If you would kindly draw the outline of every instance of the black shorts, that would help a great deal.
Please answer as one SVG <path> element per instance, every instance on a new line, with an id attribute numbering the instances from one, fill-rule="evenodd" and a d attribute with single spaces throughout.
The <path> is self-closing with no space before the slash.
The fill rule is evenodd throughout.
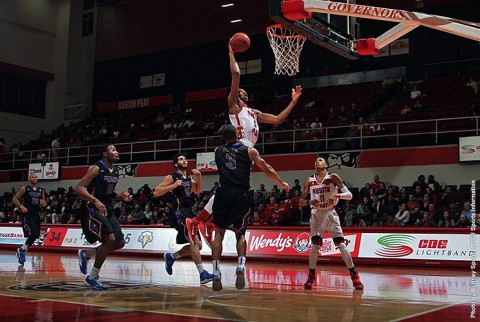
<path id="1" fill-rule="evenodd" d="M 22 228 L 25 239 L 31 236 L 35 238 L 35 239 L 39 238 L 40 234 L 41 222 L 40 217 L 38 213 L 25 213 L 27 214 L 22 214 Z"/>
<path id="2" fill-rule="evenodd" d="M 190 243 L 186 224 L 186 219 L 189 218 L 193 218 L 194 216 L 192 211 L 190 208 L 186 208 L 178 207 L 174 214 L 174 219 L 175 221 L 173 226 L 177 230 L 176 243 L 179 244 L 183 244 Z"/>
<path id="3" fill-rule="evenodd" d="M 216 226 L 223 229 L 231 228 L 232 225 L 234 230 L 238 230 L 244 233 L 250 221 L 251 202 L 252 202 L 249 191 L 244 189 L 238 190 L 221 187 L 217 189 L 213 206 L 213 221 Z"/>
<path id="4" fill-rule="evenodd" d="M 108 214 L 108 216 L 104 216 L 95 208 L 86 206 L 82 206 L 81 211 L 80 219 L 83 233 L 87 241 L 92 244 L 98 241 L 102 241 L 108 234 L 113 233 L 115 237 L 115 241 L 124 241 L 124 236 L 118 221 L 116 217 L 112 214 Z"/>

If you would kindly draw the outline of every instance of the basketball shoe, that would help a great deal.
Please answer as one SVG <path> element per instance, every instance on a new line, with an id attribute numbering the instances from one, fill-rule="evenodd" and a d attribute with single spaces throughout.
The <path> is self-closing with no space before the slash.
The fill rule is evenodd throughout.
<path id="1" fill-rule="evenodd" d="M 194 243 L 199 241 L 198 237 L 199 221 L 194 218 L 186 218 L 186 223 L 188 235 L 190 238 Z"/>
<path id="2" fill-rule="evenodd" d="M 356 275 L 351 276 L 351 277 L 355 290 L 363 290 L 364 286 L 360 280 L 358 273 L 354 274 Z"/>
<path id="3" fill-rule="evenodd" d="M 214 275 L 209 273 L 208 271 L 204 270 L 200 274 L 200 284 L 205 284 L 213 280 L 214 276 Z"/>
<path id="4" fill-rule="evenodd" d="M 237 289 L 241 290 L 241 289 L 245 288 L 245 283 L 246 285 L 245 278 L 245 268 L 243 267 L 237 267 L 236 272 L 236 281 L 235 285 Z"/>
<path id="5" fill-rule="evenodd" d="M 87 264 L 88 260 L 86 257 L 86 250 L 79 249 L 81 250 L 78 250 L 79 268 L 82 274 L 86 275 L 87 273 Z"/>
<path id="6" fill-rule="evenodd" d="M 203 236 L 207 245 L 211 248 L 212 248 L 213 242 L 213 234 L 215 227 L 215 226 L 212 222 L 209 222 L 205 223 L 199 223 L 199 229 Z"/>
<path id="7" fill-rule="evenodd" d="M 223 288 L 221 280 L 221 274 L 214 274 L 213 278 L 212 289 L 215 291 L 221 291 Z"/>
<path id="8" fill-rule="evenodd" d="M 163 258 L 164 256 L 165 264 L 165 268 L 169 276 L 173 274 L 173 265 L 175 261 L 175 258 L 174 258 L 172 253 L 164 253 Z"/>
<path id="9" fill-rule="evenodd" d="M 26 251 L 21 248 L 18 248 L 16 254 L 18 261 L 19 264 L 23 266 L 26 261 L 25 252 Z"/>
<path id="10" fill-rule="evenodd" d="M 109 288 L 109 286 L 101 282 L 98 277 L 93 279 L 89 278 L 89 276 L 86 276 L 84 283 L 87 286 L 89 286 L 94 289 L 104 290 L 108 290 Z"/>
<path id="11" fill-rule="evenodd" d="M 309 274 L 308 278 L 305 284 L 304 285 L 304 289 L 308 290 L 312 289 L 312 287 L 315 281 L 315 274 Z"/>

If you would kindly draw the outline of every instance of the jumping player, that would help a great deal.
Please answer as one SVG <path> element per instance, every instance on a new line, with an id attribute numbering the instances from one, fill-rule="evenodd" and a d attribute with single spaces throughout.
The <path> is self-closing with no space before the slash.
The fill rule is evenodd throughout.
<path id="1" fill-rule="evenodd" d="M 165 266 L 166 270 L 169 275 L 173 275 L 173 265 L 176 259 L 185 256 L 190 256 L 196 265 L 200 276 L 200 283 L 205 284 L 212 281 L 213 275 L 204 269 L 200 252 L 202 244 L 197 235 L 193 237 L 189 235 L 187 231 L 186 220 L 193 217 L 192 206 L 193 206 L 192 197 L 192 192 L 198 195 L 201 191 L 201 172 L 194 168 L 192 172 L 195 176 L 197 181 L 194 181 L 187 172 L 188 162 L 184 154 L 180 153 L 173 158 L 173 163 L 177 171 L 165 177 L 163 182 L 158 185 L 154 191 L 154 196 L 159 197 L 171 192 L 175 199 L 178 207 L 175 211 L 175 222 L 171 223 L 178 232 L 176 239 L 177 244 L 190 244 L 184 246 L 178 251 L 174 253 L 164 253 Z"/>
<path id="2" fill-rule="evenodd" d="M 84 284 L 95 289 L 107 290 L 109 286 L 101 282 L 99 278 L 99 272 L 106 258 L 112 251 L 120 249 L 125 246 L 124 236 L 118 221 L 114 213 L 108 211 L 108 206 L 110 205 L 113 198 L 121 197 L 125 201 L 131 201 L 131 196 L 123 191 L 120 196 L 116 196 L 115 189 L 119 176 L 119 172 L 114 163 L 118 162 L 120 157 L 114 145 L 108 144 L 103 144 L 100 148 L 100 156 L 101 160 L 90 166 L 85 175 L 76 186 L 74 190 L 77 195 L 83 200 L 80 210 L 80 219 L 84 236 L 87 241 L 92 244 L 98 241 L 102 243 L 98 248 L 78 251 L 80 271 L 85 275 L 87 274 L 87 261 L 91 258 L 95 257 L 95 262 L 90 274 L 84 279 Z"/>
<path id="3" fill-rule="evenodd" d="M 348 200 L 352 200 L 352 194 L 344 184 L 341 179 L 337 174 L 327 172 L 328 165 L 324 158 L 317 158 L 315 162 L 316 173 L 312 176 L 306 179 L 300 202 L 300 206 L 306 206 L 307 202 L 306 197 L 310 194 L 311 217 L 310 222 L 311 236 L 312 246 L 309 257 L 309 274 L 308 279 L 304 286 L 307 289 L 311 289 L 315 279 L 315 270 L 319 252 L 322 245 L 324 233 L 328 232 L 333 239 L 336 246 L 340 251 L 343 259 L 350 273 L 354 288 L 357 290 L 363 290 L 363 286 L 355 269 L 353 261 L 350 252 L 347 250 L 339 218 L 335 210 L 335 206 L 340 199 Z"/>
<path id="4" fill-rule="evenodd" d="M 215 159 L 219 172 L 220 185 L 216 193 L 216 200 L 213 206 L 213 220 L 216 232 L 212 250 L 213 268 L 214 277 L 212 287 L 215 292 L 223 289 L 221 279 L 220 262 L 222 251 L 222 244 L 227 227 L 233 227 L 237 242 L 238 265 L 236 271 L 236 289 L 243 289 L 245 285 L 245 268 L 247 244 L 245 238 L 245 234 L 249 221 L 252 200 L 249 192 L 250 186 L 250 175 L 252 162 L 264 172 L 266 176 L 288 191 L 290 186 L 281 179 L 275 170 L 261 158 L 257 150 L 236 141 L 237 130 L 230 124 L 224 128 L 223 136 L 227 143 L 215 149 Z"/>
<path id="5" fill-rule="evenodd" d="M 279 124 L 285 121 L 300 97 L 302 89 L 299 84 L 292 90 L 291 101 L 285 109 L 277 115 L 262 112 L 256 109 L 252 109 L 247 105 L 248 101 L 248 96 L 247 92 L 239 87 L 240 83 L 240 69 L 235 57 L 235 52 L 229 44 L 228 46 L 231 75 L 232 77 L 230 92 L 228 96 L 229 116 L 230 122 L 237 130 L 237 139 L 248 147 L 254 147 L 257 141 L 259 134 L 259 127 L 258 123 Z M 188 231 L 190 235 L 194 236 L 198 228 L 198 223 L 200 223 L 200 230 L 204 235 L 206 241 L 211 248 L 213 228 L 213 225 L 209 224 L 207 219 L 211 219 L 212 207 L 215 196 L 212 196 L 202 212 L 193 220 L 189 220 L 187 223 L 189 227 Z"/>
<path id="6" fill-rule="evenodd" d="M 30 184 L 21 188 L 13 198 L 13 204 L 21 210 L 22 216 L 22 227 L 24 235 L 27 238 L 22 247 L 17 249 L 16 255 L 20 265 L 24 265 L 26 260 L 25 253 L 40 235 L 40 228 L 41 222 L 39 214 L 40 207 L 46 207 L 45 192 L 43 188 L 37 186 L 38 179 L 36 174 L 32 173 L 27 177 Z M 23 204 L 19 201 L 23 198 Z"/>

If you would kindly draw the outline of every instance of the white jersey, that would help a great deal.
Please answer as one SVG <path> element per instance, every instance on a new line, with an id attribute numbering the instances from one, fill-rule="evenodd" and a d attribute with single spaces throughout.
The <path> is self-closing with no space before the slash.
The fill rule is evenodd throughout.
<path id="1" fill-rule="evenodd" d="M 338 198 L 337 197 L 332 205 L 328 206 L 328 199 L 334 197 L 338 192 L 338 188 L 333 184 L 332 174 L 327 173 L 322 182 L 318 182 L 315 175 L 311 176 L 309 179 L 309 187 L 311 199 L 315 199 L 320 201 L 319 207 L 312 207 L 311 210 L 310 227 L 312 236 L 318 235 L 323 238 L 325 232 L 328 232 L 332 238 L 343 237 L 343 233 L 338 215 L 334 209 L 338 202 Z"/>
<path id="2" fill-rule="evenodd" d="M 254 147 L 257 141 L 259 134 L 259 128 L 257 120 L 257 116 L 254 111 L 250 108 L 243 102 L 241 102 L 241 111 L 237 114 L 230 114 L 229 117 L 231 123 L 236 129 L 239 125 L 243 125 L 243 129 L 239 136 L 238 140 L 243 144 L 249 147 Z"/>
<path id="3" fill-rule="evenodd" d="M 318 207 L 312 208 L 312 214 L 316 212 L 316 210 L 331 210 L 335 207 L 338 202 L 338 198 L 335 198 L 335 202 L 331 205 L 328 205 L 328 199 L 334 197 L 338 192 L 337 188 L 333 182 L 332 174 L 327 173 L 323 179 L 322 182 L 318 182 L 315 175 L 311 176 L 309 179 L 309 186 L 310 196 L 311 200 L 316 200 L 320 201 L 320 205 Z"/>

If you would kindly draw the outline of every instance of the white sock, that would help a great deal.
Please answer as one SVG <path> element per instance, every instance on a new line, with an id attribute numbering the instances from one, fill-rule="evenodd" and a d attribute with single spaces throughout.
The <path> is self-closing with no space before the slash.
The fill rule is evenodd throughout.
<path id="1" fill-rule="evenodd" d="M 92 267 L 92 269 L 89 275 L 89 279 L 94 279 L 98 277 L 99 275 L 99 273 L 100 269 L 95 267 Z"/>
<path id="2" fill-rule="evenodd" d="M 241 268 L 245 268 L 246 261 L 246 257 L 242 256 L 241 256 L 239 257 L 238 258 L 238 266 L 236 267 Z"/>
<path id="3" fill-rule="evenodd" d="M 315 269 L 318 258 L 318 253 L 320 249 L 320 247 L 321 246 L 313 244 L 309 256 L 309 269 Z"/>
<path id="4" fill-rule="evenodd" d="M 218 260 L 214 260 L 212 261 L 213 265 L 213 274 L 218 275 L 220 275 L 220 261 Z"/>
<path id="5" fill-rule="evenodd" d="M 344 243 L 340 243 L 338 246 L 339 249 L 341 253 L 343 259 L 348 269 L 354 267 L 353 261 L 350 253 L 347 249 Z"/>
<path id="6" fill-rule="evenodd" d="M 178 251 L 174 253 L 171 255 L 175 258 L 173 259 L 177 259 L 181 257 L 181 256 Z"/>
<path id="7" fill-rule="evenodd" d="M 201 273 L 205 270 L 204 269 L 203 263 L 200 263 L 196 265 L 198 272 Z"/>
<path id="8" fill-rule="evenodd" d="M 24 245 L 22 245 L 21 249 L 25 251 L 29 248 L 28 247 L 25 243 Z"/>

